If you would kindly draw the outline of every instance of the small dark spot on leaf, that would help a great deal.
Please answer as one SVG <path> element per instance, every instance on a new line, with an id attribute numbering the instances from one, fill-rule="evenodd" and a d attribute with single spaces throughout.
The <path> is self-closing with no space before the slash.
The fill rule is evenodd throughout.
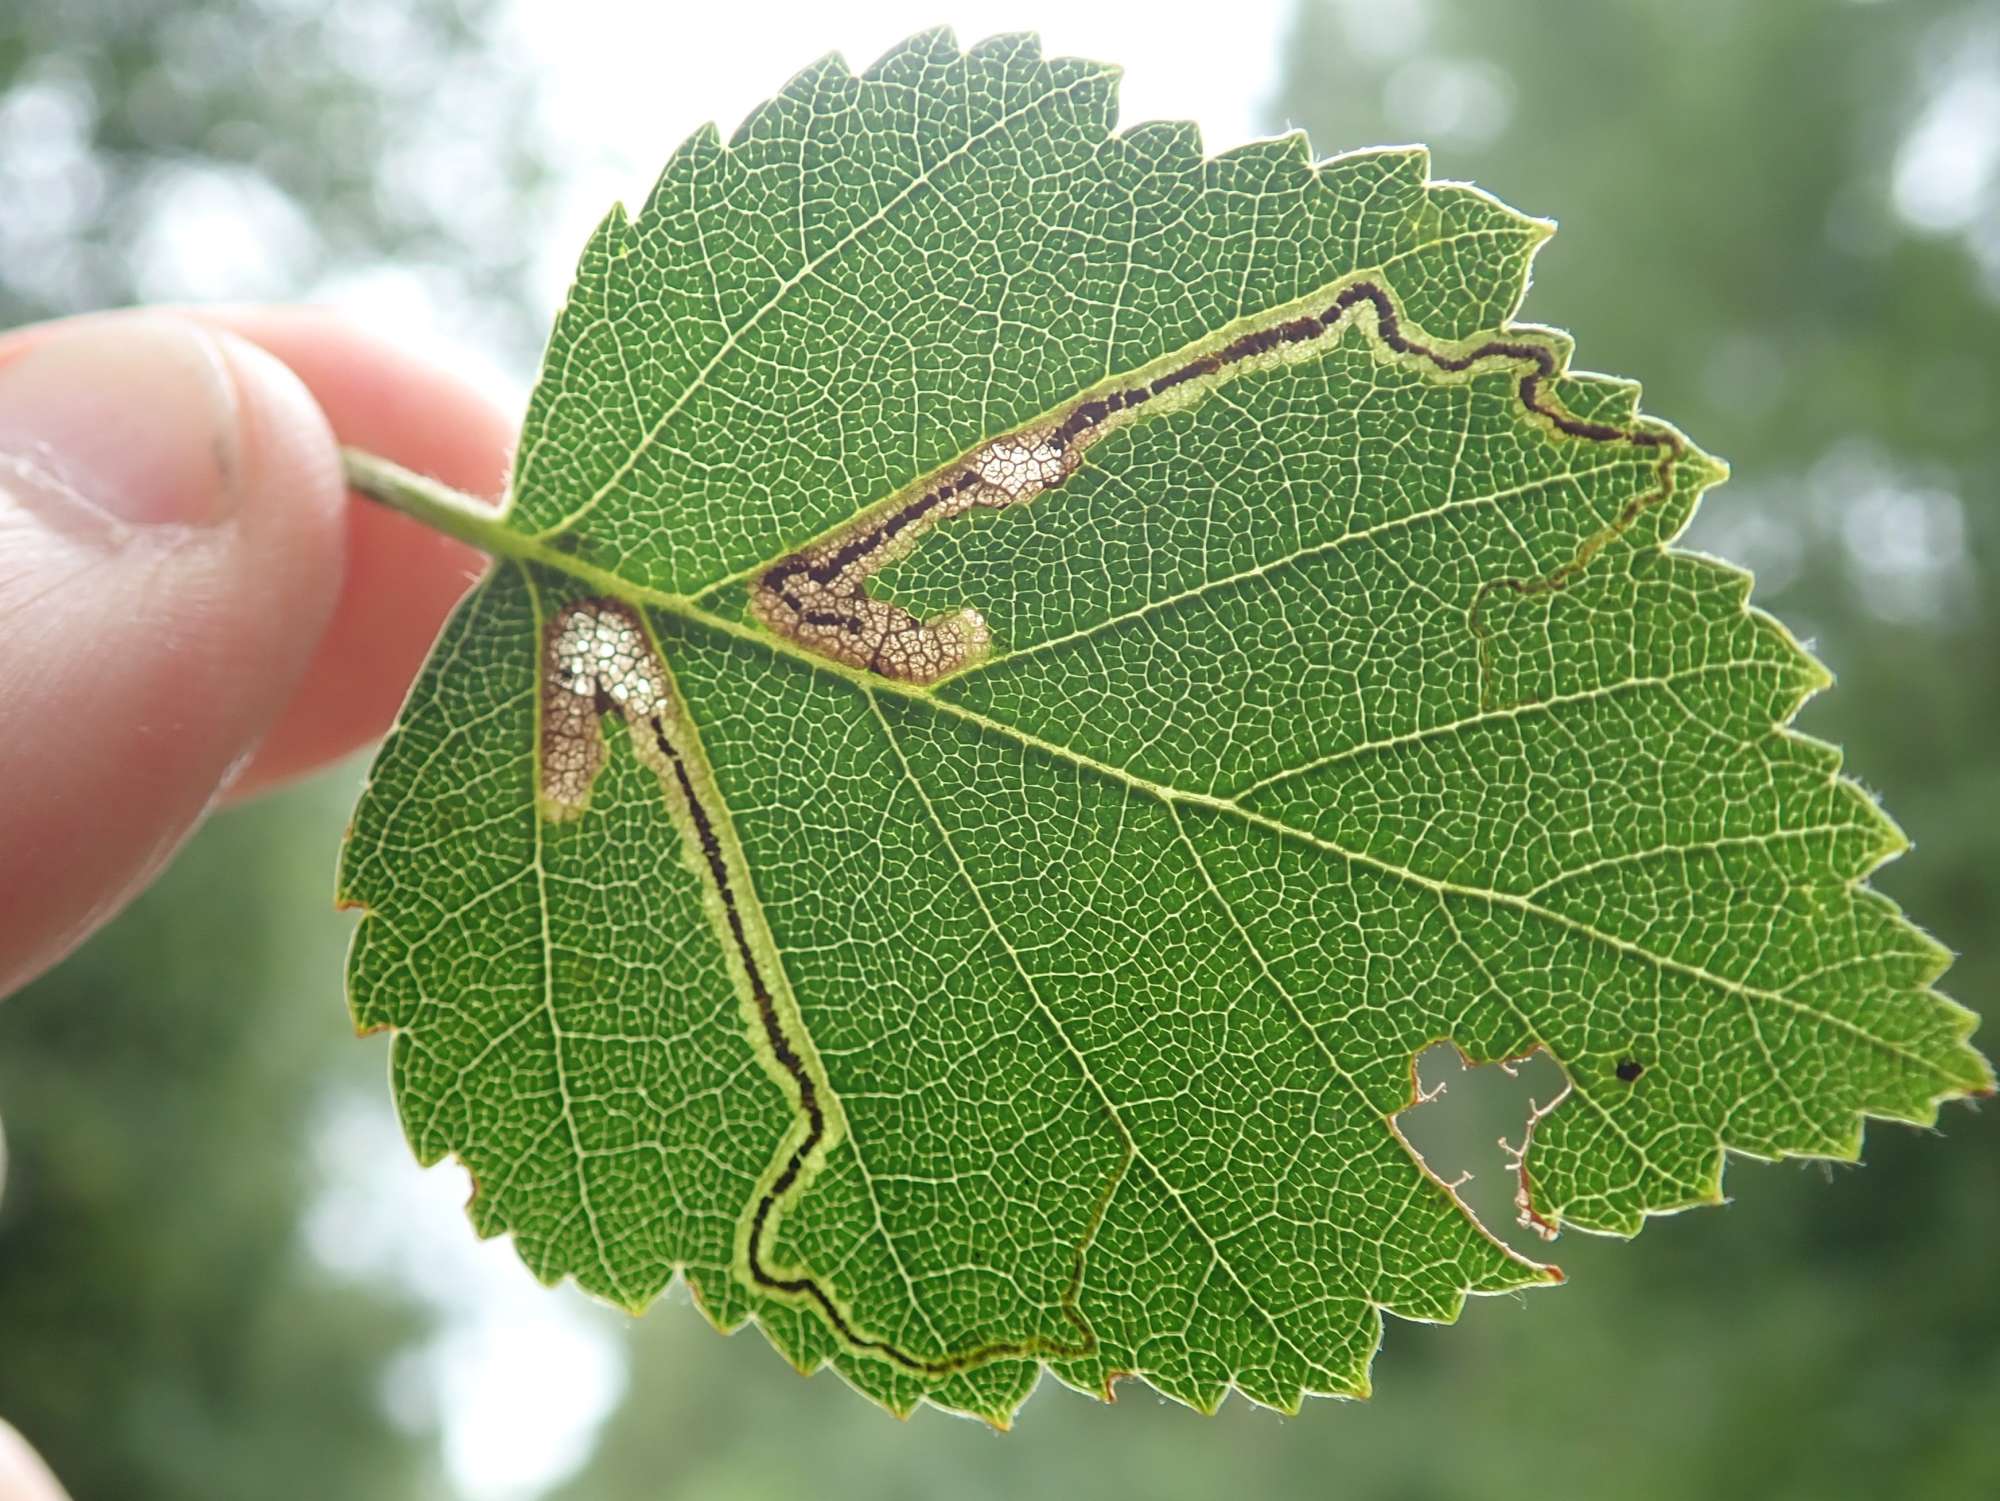
<path id="1" fill-rule="evenodd" d="M 1618 1063 L 1615 1070 L 1617 1078 L 1623 1082 L 1632 1083 L 1640 1077 L 1644 1070 L 1644 1065 L 1635 1059 L 1626 1058 Z"/>
<path id="2" fill-rule="evenodd" d="M 550 544 L 555 550 L 567 554 L 577 553 L 584 543 L 581 534 L 573 532 L 565 532 L 559 534 L 551 540 Z"/>

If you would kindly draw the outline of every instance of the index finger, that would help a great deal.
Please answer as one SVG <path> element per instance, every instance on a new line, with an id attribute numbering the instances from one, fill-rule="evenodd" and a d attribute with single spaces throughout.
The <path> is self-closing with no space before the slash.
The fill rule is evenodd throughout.
<path id="1" fill-rule="evenodd" d="M 238 796 L 298 776 L 380 737 L 389 727 L 447 614 L 484 571 L 480 553 L 371 502 L 351 496 L 347 540 L 347 573 L 335 611 L 306 672 L 304 684 L 231 789 Z M 505 485 L 516 423 L 467 380 L 331 313 L 304 307 L 197 309 L 192 315 L 238 334 L 273 354 L 297 374 L 320 405 L 340 442 L 367 450 L 470 494 L 498 502 Z"/>

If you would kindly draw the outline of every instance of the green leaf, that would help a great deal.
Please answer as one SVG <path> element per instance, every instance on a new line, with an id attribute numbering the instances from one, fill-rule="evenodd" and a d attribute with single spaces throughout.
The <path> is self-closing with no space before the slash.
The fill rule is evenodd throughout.
<path id="1" fill-rule="evenodd" d="M 480 1234 L 511 1233 L 532 1270 L 640 1309 L 681 1273 L 720 1327 L 753 1318 L 800 1368 L 826 1364 L 899 1413 L 923 1399 L 1005 1423 L 1045 1367 L 1093 1393 L 1129 1374 L 1204 1410 L 1232 1389 L 1287 1411 L 1307 1393 L 1364 1394 L 1383 1313 L 1450 1321 L 1466 1298 L 1558 1279 L 1489 1235 L 1400 1137 L 1416 1054 L 1441 1039 L 1481 1062 L 1546 1050 L 1570 1089 L 1531 1125 L 1523 1208 L 1539 1224 L 1633 1234 L 1646 1215 L 1719 1200 L 1724 1155 L 1856 1157 L 1864 1115 L 1928 1123 L 1941 1100 L 1991 1087 L 1965 1012 L 1932 990 L 1947 955 L 1861 882 L 1904 841 L 1826 747 L 1784 728 L 1826 676 L 1724 565 L 1667 548 L 1722 466 L 1636 407 L 1636 386 L 1572 373 L 1563 335 L 1511 322 L 1548 225 L 1428 175 L 1423 151 L 1371 151 L 1315 163 L 1297 134 L 1204 159 L 1192 126 L 1148 124 L 1114 135 L 1116 72 L 1003 37 L 964 54 L 941 32 L 907 42 L 858 79 L 835 60 L 808 70 L 724 143 L 704 130 L 677 152 L 637 218 L 615 209 L 589 242 L 532 400 L 503 520 L 458 511 L 376 467 L 374 488 L 502 556 L 449 626 L 371 777 L 344 858 L 342 897 L 364 909 L 349 972 L 358 1023 L 393 1029 L 396 1096 L 418 1157 L 467 1164 Z"/>

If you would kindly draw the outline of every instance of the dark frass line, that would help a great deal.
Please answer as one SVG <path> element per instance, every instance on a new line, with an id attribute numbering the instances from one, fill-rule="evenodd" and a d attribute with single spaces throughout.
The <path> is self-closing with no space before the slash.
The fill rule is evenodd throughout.
<path id="1" fill-rule="evenodd" d="M 1515 387 L 1523 407 L 1566 435 L 1592 443 L 1619 443 L 1660 452 L 1656 487 L 1630 500 L 1612 523 L 1583 541 L 1571 561 L 1540 579 L 1502 578 L 1482 585 L 1468 609 L 1468 622 L 1480 639 L 1482 690 L 1487 676 L 1486 639 L 1478 618 L 1486 597 L 1500 590 L 1526 596 L 1565 588 L 1609 540 L 1626 530 L 1646 509 L 1672 493 L 1674 465 L 1685 449 L 1672 431 L 1638 426 L 1630 429 L 1575 417 L 1550 398 L 1543 387 L 1561 375 L 1553 352 L 1539 344 L 1497 336 L 1454 356 L 1406 335 L 1388 293 L 1375 282 L 1361 281 L 1344 288 L 1324 310 L 1249 333 L 1154 380 L 1081 402 L 1041 442 L 1054 456 L 1063 456 L 1113 415 L 1138 408 L 1176 388 L 1280 348 L 1309 342 L 1330 333 L 1345 315 L 1364 301 L 1373 307 L 1380 342 L 1395 354 L 1424 360 L 1440 373 L 1459 374 L 1486 360 L 1503 359 L 1526 366 Z M 830 608 L 865 588 L 865 577 L 850 578 L 845 589 L 828 587 L 939 508 L 988 482 L 976 468 L 965 466 L 872 527 L 816 561 L 814 545 L 793 553 L 761 574 L 756 586 L 784 603 L 796 624 L 863 637 L 870 627 L 858 609 Z M 884 648 L 901 632 L 920 632 L 926 625 L 913 617 L 881 636 L 858 665 L 884 678 L 904 676 L 884 666 Z M 804 596 L 792 586 L 798 579 L 815 586 Z M 1039 488 L 1055 488 L 1067 473 Z"/>
<path id="2" fill-rule="evenodd" d="M 714 822 L 699 797 L 683 758 L 667 732 L 662 715 L 656 712 L 645 721 L 658 749 L 671 766 L 717 893 L 769 1047 L 796 1089 L 808 1128 L 754 1209 L 747 1241 L 747 1267 L 753 1284 L 768 1292 L 811 1300 L 850 1349 L 876 1353 L 920 1375 L 943 1377 L 1004 1358 L 1075 1358 L 1097 1350 L 1097 1338 L 1077 1307 L 1085 1254 L 1126 1164 L 1121 1163 L 1099 1198 L 1089 1226 L 1074 1255 L 1071 1278 L 1062 1300 L 1062 1314 L 1079 1332 L 1075 1344 L 1060 1344 L 1040 1337 L 992 1344 L 959 1354 L 933 1358 L 913 1356 L 888 1341 L 859 1333 L 823 1286 L 810 1275 L 780 1276 L 764 1262 L 764 1244 L 777 1203 L 798 1183 L 806 1163 L 825 1140 L 828 1124 L 817 1086 L 787 1034 L 745 929 Z"/>

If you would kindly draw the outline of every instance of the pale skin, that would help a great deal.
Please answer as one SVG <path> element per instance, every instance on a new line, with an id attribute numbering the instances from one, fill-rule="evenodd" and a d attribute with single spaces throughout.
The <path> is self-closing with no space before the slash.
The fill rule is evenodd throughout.
<path id="1" fill-rule="evenodd" d="M 382 735 L 445 615 L 482 570 L 477 552 L 347 493 L 337 445 L 351 443 L 473 495 L 497 496 L 503 486 L 514 423 L 468 383 L 326 313 L 308 308 L 232 308 L 101 314 L 0 334 L 0 745 L 0 995 L 56 964 L 151 881 L 213 807 L 276 786 L 357 750 Z M 24 1437 L 0 1420 L 0 1501 L 59 1501 L 65 1493 Z"/>

